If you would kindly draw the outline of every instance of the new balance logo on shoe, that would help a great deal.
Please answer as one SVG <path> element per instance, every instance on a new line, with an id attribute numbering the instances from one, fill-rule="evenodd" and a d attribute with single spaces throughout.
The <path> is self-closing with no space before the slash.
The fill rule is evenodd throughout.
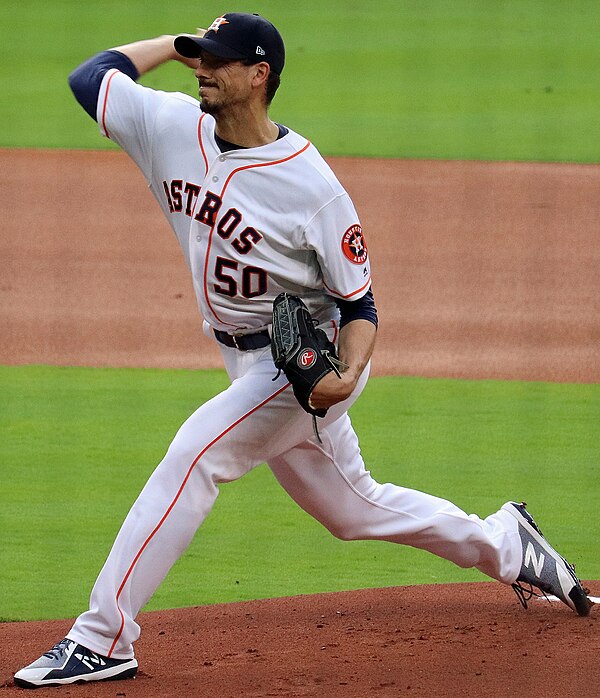
<path id="1" fill-rule="evenodd" d="M 77 653 L 75 653 L 75 657 L 91 670 L 95 669 L 94 664 L 97 667 L 102 666 L 106 666 L 106 662 L 100 657 L 96 653 L 91 653 L 88 655 Z"/>
<path id="2" fill-rule="evenodd" d="M 532 542 L 529 542 L 526 548 L 524 559 L 523 563 L 525 567 L 530 567 L 531 564 L 533 564 L 533 568 L 537 577 L 541 576 L 544 564 L 545 556 L 540 550 L 539 557 L 536 558 L 535 548 Z"/>

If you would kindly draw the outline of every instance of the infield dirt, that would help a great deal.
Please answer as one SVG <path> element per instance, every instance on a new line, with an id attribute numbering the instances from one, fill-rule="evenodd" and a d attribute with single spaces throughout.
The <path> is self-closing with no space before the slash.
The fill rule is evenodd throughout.
<path id="1" fill-rule="evenodd" d="M 600 378 L 600 244 L 600 166 L 350 159 L 329 160 L 354 200 L 362 220 L 372 260 L 375 294 L 381 321 L 373 369 L 378 374 L 597 382 Z M 0 362 L 75 365 L 185 367 L 222 367 L 216 344 L 203 335 L 190 280 L 179 246 L 135 166 L 118 152 L 0 150 L 0 181 L 2 221 L 0 244 L 3 272 L 0 281 Z"/>
<path id="2" fill-rule="evenodd" d="M 329 161 L 358 206 L 371 254 L 381 326 L 373 366 L 376 374 L 594 382 L 600 380 L 600 245 L 600 168 L 595 166 L 465 162 L 383 161 L 337 158 Z M 534 602 L 526 613 L 508 588 L 498 584 L 463 584 L 431 587 L 405 587 L 252 602 L 144 614 L 137 651 L 142 671 L 135 681 L 60 688 L 68 696 L 318 696 L 322 698 L 380 696 L 597 696 L 600 672 L 597 618 L 580 619 L 562 605 Z M 0 282 L 0 363 L 203 368 L 221 366 L 216 345 L 202 334 L 189 277 L 179 248 L 134 166 L 120 152 L 0 151 L 2 232 L 0 243 L 3 272 Z M 12 685 L 12 672 L 59 640 L 70 626 L 68 620 L 47 623 L 1 624 L 0 698 L 23 693 Z M 40 689 L 36 696 L 57 695 L 57 689 Z M 589 582 L 594 595 L 600 592 L 599 582 Z"/>

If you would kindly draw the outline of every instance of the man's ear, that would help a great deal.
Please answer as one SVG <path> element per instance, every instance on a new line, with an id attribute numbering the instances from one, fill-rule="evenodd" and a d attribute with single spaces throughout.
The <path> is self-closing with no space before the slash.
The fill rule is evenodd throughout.
<path id="1" fill-rule="evenodd" d="M 254 76 L 252 81 L 253 87 L 258 87 L 266 82 L 270 71 L 270 67 L 268 63 L 264 62 L 256 63 L 254 67 L 255 69 Z"/>

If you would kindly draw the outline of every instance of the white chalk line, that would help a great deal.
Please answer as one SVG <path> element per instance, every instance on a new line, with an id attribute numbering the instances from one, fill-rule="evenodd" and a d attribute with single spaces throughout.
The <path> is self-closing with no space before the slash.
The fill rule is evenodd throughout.
<path id="1" fill-rule="evenodd" d="M 543 601 L 547 600 L 552 601 L 559 601 L 561 600 L 557 597 L 552 595 L 548 595 L 547 597 L 541 597 L 537 600 Z M 591 602 L 596 604 L 600 604 L 600 597 L 594 597 L 590 596 L 588 597 Z"/>

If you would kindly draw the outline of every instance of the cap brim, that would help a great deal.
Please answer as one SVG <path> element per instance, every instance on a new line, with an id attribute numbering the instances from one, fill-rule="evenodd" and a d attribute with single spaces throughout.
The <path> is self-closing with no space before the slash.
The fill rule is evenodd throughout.
<path id="1" fill-rule="evenodd" d="M 175 50 L 181 55 L 188 58 L 198 58 L 201 50 L 222 58 L 236 60 L 240 60 L 246 58 L 243 54 L 220 43 L 204 37 L 194 37 L 187 35 L 176 36 L 174 43 Z"/>

